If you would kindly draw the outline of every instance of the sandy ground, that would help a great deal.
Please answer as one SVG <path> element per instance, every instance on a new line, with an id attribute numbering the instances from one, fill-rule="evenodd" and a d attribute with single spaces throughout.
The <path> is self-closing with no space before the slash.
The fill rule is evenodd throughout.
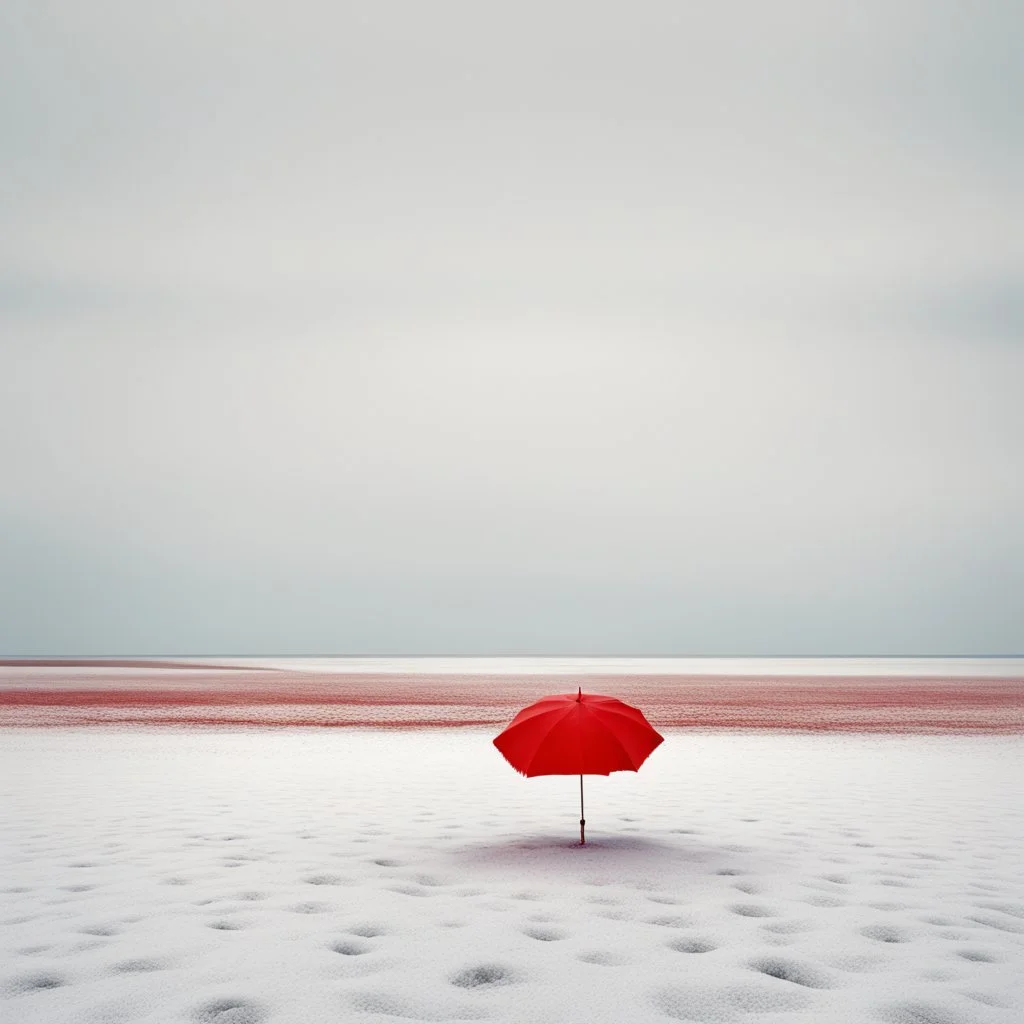
<path id="1" fill-rule="evenodd" d="M 1019 1024 L 1024 1020 L 1024 738 L 672 731 L 639 773 L 587 779 L 588 846 L 578 847 L 576 778 L 520 778 L 489 743 L 494 731 L 91 729 L 0 730 L 0 1019 L 25 1024 L 115 1024 L 123 1022 L 244 1024 L 480 1020 L 515 1024 L 691 1021 L 700 1024 Z"/>

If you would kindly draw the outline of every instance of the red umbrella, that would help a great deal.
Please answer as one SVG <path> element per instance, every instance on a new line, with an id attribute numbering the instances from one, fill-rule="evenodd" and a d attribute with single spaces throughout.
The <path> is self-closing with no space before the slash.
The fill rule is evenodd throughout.
<path id="1" fill-rule="evenodd" d="M 547 696 L 519 712 L 508 727 L 492 741 L 513 768 L 528 777 L 543 775 L 580 775 L 580 844 L 585 844 L 585 822 L 583 806 L 583 774 L 609 775 L 613 771 L 637 771 L 653 750 L 663 742 L 663 737 L 653 729 L 640 711 L 613 697 L 583 693 L 579 688 L 577 695 L 563 694 Z"/>

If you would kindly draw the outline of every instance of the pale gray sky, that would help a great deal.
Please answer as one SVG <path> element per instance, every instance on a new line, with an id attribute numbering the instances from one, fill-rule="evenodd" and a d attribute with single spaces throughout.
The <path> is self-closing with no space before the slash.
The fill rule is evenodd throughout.
<path id="1" fill-rule="evenodd" d="M 93 2 L 10 0 L 0 8 L 0 653 L 557 654 L 935 654 L 1024 652 L 1024 356 L 1021 16 L 1015 2 L 931 0 L 545 3 Z"/>

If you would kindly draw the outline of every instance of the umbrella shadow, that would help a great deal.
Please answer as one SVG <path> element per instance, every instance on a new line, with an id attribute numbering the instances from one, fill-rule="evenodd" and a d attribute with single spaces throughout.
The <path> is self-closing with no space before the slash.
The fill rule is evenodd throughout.
<path id="1" fill-rule="evenodd" d="M 677 871 L 689 864 L 701 864 L 714 856 L 713 851 L 649 836 L 637 835 L 605 835 L 595 831 L 584 846 L 561 830 L 513 838 L 501 838 L 469 844 L 447 852 L 454 866 L 485 866 L 498 869 L 549 868 L 562 871 L 569 870 L 640 869 L 663 871 Z"/>

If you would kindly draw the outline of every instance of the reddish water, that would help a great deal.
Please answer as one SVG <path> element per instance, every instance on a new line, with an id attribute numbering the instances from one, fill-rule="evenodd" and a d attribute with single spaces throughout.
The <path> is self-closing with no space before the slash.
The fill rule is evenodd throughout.
<path id="1" fill-rule="evenodd" d="M 312 726 L 408 728 L 470 726 L 504 727 L 520 708 L 549 693 L 584 691 L 614 695 L 640 708 L 657 728 L 766 729 L 850 732 L 1024 733 L 1024 678 L 769 677 L 656 675 L 600 676 L 417 675 L 378 673 L 317 673 L 266 669 L 193 667 L 183 670 L 122 664 L 116 673 L 51 666 L 23 672 L 9 663 L 0 677 L 0 726 L 162 725 L 167 726 L 276 727 Z"/>

